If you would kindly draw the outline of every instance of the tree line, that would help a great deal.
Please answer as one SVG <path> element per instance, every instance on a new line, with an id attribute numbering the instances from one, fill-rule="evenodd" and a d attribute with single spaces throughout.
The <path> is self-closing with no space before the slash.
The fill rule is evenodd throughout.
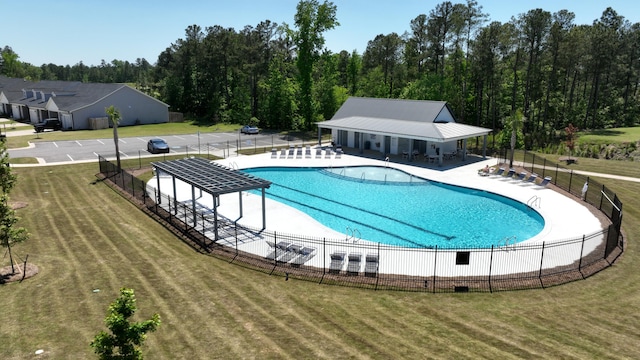
<path id="1" fill-rule="evenodd" d="M 183 38 L 176 40 L 161 53 L 153 66 L 143 58 L 133 63 L 115 60 L 96 66 L 60 66 L 48 64 L 37 67 L 21 62 L 8 46 L 3 49 L 0 73 L 8 76 L 95 82 L 127 82 L 169 104 L 171 108 L 205 122 L 255 123 L 264 128 L 305 130 L 314 128 L 314 122 L 330 119 L 348 96 L 448 101 L 459 122 L 493 129 L 497 133 L 508 127 L 505 120 L 521 111 L 525 145 L 529 148 L 543 146 L 554 139 L 571 123 L 582 130 L 637 125 L 640 108 L 638 89 L 640 70 L 640 24 L 628 21 L 609 7 L 590 25 L 576 25 L 574 12 L 563 10 L 553 13 L 537 8 L 514 16 L 506 23 L 491 21 L 476 0 L 468 0 L 464 3 L 441 2 L 426 14 L 420 14 L 410 21 L 408 32 L 378 35 L 369 41 L 363 53 L 345 50 L 335 54 L 325 48 L 323 33 L 339 25 L 337 7 L 329 1 L 303 0 L 298 3 L 293 26 L 266 21 L 238 30 L 233 28 L 189 26 Z"/>

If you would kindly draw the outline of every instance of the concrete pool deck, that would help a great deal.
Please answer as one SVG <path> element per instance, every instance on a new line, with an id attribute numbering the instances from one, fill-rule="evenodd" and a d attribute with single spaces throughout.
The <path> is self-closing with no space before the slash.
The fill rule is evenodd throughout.
<path id="1" fill-rule="evenodd" d="M 459 159 L 450 160 L 442 167 L 433 164 L 415 163 L 398 163 L 345 154 L 339 158 L 323 156 L 317 159 L 314 152 L 311 158 L 288 158 L 272 157 L 271 153 L 232 157 L 214 161 L 221 165 L 239 169 L 258 167 L 331 167 L 354 166 L 387 166 L 434 181 L 496 193 L 524 203 L 537 199 L 532 207 L 545 219 L 545 226 L 539 234 L 517 245 L 538 244 L 581 238 L 602 231 L 602 225 L 599 219 L 587 208 L 586 204 L 553 189 L 519 181 L 489 176 L 479 176 L 477 172 L 486 165 L 495 167 L 497 159 L 485 159 L 473 158 L 464 162 Z M 364 239 L 356 245 L 345 242 L 348 234 L 330 229 L 303 212 L 266 197 L 265 205 L 266 229 L 272 232 L 331 240 L 337 240 L 324 248 L 318 246 L 318 253 L 306 265 L 322 268 L 330 262 L 329 255 L 336 251 L 346 250 L 350 252 L 367 251 L 375 247 L 364 248 L 369 242 Z M 489 273 L 496 275 L 513 273 L 513 264 L 520 264 L 519 269 L 535 270 L 567 265 L 578 259 L 581 253 L 588 254 L 600 243 L 599 237 L 582 245 L 580 241 L 564 246 L 561 252 L 547 251 L 542 265 L 542 252 L 516 251 L 499 251 L 493 254 L 493 268 L 487 265 L 492 262 L 487 251 L 478 253 L 469 267 L 448 269 L 443 276 L 482 275 Z M 262 228 L 262 197 L 245 192 L 240 195 L 233 193 L 220 196 L 219 215 L 241 225 L 257 229 Z M 431 276 L 433 271 L 440 275 L 440 270 L 435 270 L 435 253 L 424 251 L 419 259 L 407 252 L 396 252 L 389 250 L 380 255 L 380 273 Z M 223 238 L 220 243 L 264 257 L 271 251 L 261 234 L 255 234 L 255 239 L 234 243 Z M 176 194 L 179 201 L 190 201 L 192 192 L 191 187 L 185 183 L 176 181 Z M 455 262 L 455 252 L 447 254 L 441 250 L 438 254 L 438 266 Z M 171 177 L 160 177 L 161 189 L 165 194 L 174 192 Z M 202 194 L 196 201 L 204 207 L 212 208 L 213 198 L 207 194 Z M 157 184 L 155 178 L 148 183 L 152 188 Z M 242 213 L 240 207 L 238 196 L 242 196 Z M 206 233 L 212 239 L 213 233 Z"/>

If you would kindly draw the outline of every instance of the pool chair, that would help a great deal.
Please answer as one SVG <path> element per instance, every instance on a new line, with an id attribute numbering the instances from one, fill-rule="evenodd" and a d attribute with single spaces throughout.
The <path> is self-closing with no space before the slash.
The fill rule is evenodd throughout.
<path id="1" fill-rule="evenodd" d="M 361 261 L 362 255 L 359 253 L 350 253 L 348 257 L 347 272 L 348 275 L 358 275 L 360 271 L 361 265 Z"/>
<path id="2" fill-rule="evenodd" d="M 343 152 L 341 148 L 337 148 L 336 151 L 335 159 L 340 159 L 342 154 L 343 154 Z"/>
<path id="3" fill-rule="evenodd" d="M 282 159 L 286 158 L 287 154 L 287 152 L 285 148 L 283 148 L 282 150 L 281 148 L 280 157 Z"/>
<path id="4" fill-rule="evenodd" d="M 532 173 L 526 180 L 523 180 L 523 182 L 528 184 L 529 183 L 534 183 L 535 185 L 535 182 L 538 176 L 536 173 Z"/>
<path id="5" fill-rule="evenodd" d="M 297 159 L 301 159 L 303 154 L 302 149 L 302 147 L 300 146 L 298 146 L 296 152 L 296 157 Z"/>
<path id="6" fill-rule="evenodd" d="M 317 148 L 316 151 L 315 157 L 316 159 L 321 158 L 322 158 L 322 150 L 321 148 Z"/>
<path id="7" fill-rule="evenodd" d="M 522 181 L 523 180 L 527 177 L 527 173 L 523 171 L 524 172 L 520 172 L 514 179 L 518 181 Z"/>
<path id="8" fill-rule="evenodd" d="M 499 167 L 495 172 L 491 173 L 490 174 L 490 175 L 495 177 L 502 176 L 505 170 L 505 168 Z"/>
<path id="9" fill-rule="evenodd" d="M 298 256 L 298 251 L 303 247 L 300 245 L 296 244 L 292 244 L 285 249 L 283 254 L 279 257 L 277 259 L 278 262 L 286 263 L 292 260 Z"/>
<path id="10" fill-rule="evenodd" d="M 291 261 L 291 265 L 298 266 L 302 265 L 308 261 L 316 255 L 317 251 L 318 250 L 314 247 L 303 247 L 297 251 L 298 256 Z"/>
<path id="11" fill-rule="evenodd" d="M 541 187 L 545 187 L 547 186 L 550 181 L 551 183 L 552 177 L 548 176 L 542 180 L 540 184 L 537 184 Z"/>
<path id="12" fill-rule="evenodd" d="M 507 173 L 507 174 L 503 176 L 503 178 L 510 179 L 513 177 L 516 172 L 516 170 L 514 169 L 510 169 Z"/>
<path id="13" fill-rule="evenodd" d="M 272 250 L 273 251 L 269 252 L 265 258 L 269 260 L 275 260 L 277 259 L 287 252 L 287 250 L 291 244 L 291 243 L 283 241 L 275 245 L 271 241 L 267 241 L 267 243 Z"/>
<path id="14" fill-rule="evenodd" d="M 277 153 L 277 149 L 273 148 L 271 151 L 271 157 L 272 159 L 277 158 L 278 154 Z"/>
<path id="15" fill-rule="evenodd" d="M 377 276 L 378 268 L 378 254 L 374 254 L 370 253 L 366 255 L 365 260 L 365 265 L 364 272 L 366 277 L 375 277 Z"/>
<path id="16" fill-rule="evenodd" d="M 312 157 L 311 154 L 311 150 L 310 146 L 306 146 L 305 151 L 305 158 L 310 159 Z"/>
<path id="17" fill-rule="evenodd" d="M 294 158 L 295 152 L 295 148 L 292 146 L 291 145 L 288 151 L 288 158 Z"/>
<path id="18" fill-rule="evenodd" d="M 330 255 L 331 261 L 329 267 L 329 273 L 335 274 L 339 273 L 342 269 L 344 265 L 345 261 L 346 252 L 342 251 L 337 251 Z"/>
<path id="19" fill-rule="evenodd" d="M 332 150 L 328 148 L 325 151 L 325 159 L 330 159 L 332 154 Z"/>

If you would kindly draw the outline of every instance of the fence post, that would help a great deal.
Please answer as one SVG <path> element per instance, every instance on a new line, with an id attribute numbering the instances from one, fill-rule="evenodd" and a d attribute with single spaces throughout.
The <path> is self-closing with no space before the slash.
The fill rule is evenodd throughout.
<path id="1" fill-rule="evenodd" d="M 570 170 L 570 175 L 568 189 L 568 191 L 571 195 L 571 190 L 572 180 L 573 170 Z"/>
<path id="2" fill-rule="evenodd" d="M 492 293 L 492 285 L 491 281 L 492 271 L 492 265 L 494 250 L 494 246 L 492 243 L 491 247 L 490 260 L 489 273 L 488 282 L 490 293 Z"/>
<path id="3" fill-rule="evenodd" d="M 545 242 L 542 243 L 541 254 L 541 258 L 539 272 L 539 280 L 542 288 L 544 289 L 544 284 L 542 281 L 542 273 L 544 254 L 545 246 Z"/>
<path id="4" fill-rule="evenodd" d="M 434 269 L 432 282 L 433 284 L 433 288 L 432 292 L 435 293 L 435 288 L 436 290 L 435 283 L 436 279 L 437 263 L 438 245 L 435 246 L 434 257 Z"/>
<path id="5" fill-rule="evenodd" d="M 583 254 L 585 241 L 585 235 L 583 235 L 581 246 L 580 258 L 579 260 L 578 269 L 583 279 L 585 279 L 585 277 L 581 270 L 581 266 L 583 258 Z M 606 249 L 606 244 L 605 247 Z"/>

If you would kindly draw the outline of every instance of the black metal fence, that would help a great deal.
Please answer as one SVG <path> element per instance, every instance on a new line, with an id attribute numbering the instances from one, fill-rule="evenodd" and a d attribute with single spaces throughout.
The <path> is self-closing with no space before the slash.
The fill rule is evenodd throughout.
<path id="1" fill-rule="evenodd" d="M 115 165 L 100 156 L 100 172 L 142 208 L 167 224 L 198 250 L 268 274 L 317 282 L 382 290 L 437 292 L 498 291 L 549 287 L 585 278 L 611 265 L 623 251 L 623 242 L 620 230 L 622 205 L 616 195 L 602 186 L 601 195 L 587 194 L 587 201 L 596 206 L 612 220 L 612 224 L 601 231 L 571 239 L 561 239 L 532 244 L 505 244 L 484 249 L 409 248 L 361 242 L 354 238 L 334 239 L 285 233 L 242 226 L 230 220 L 218 219 L 218 240 L 214 241 L 214 222 L 208 209 L 197 209 L 192 204 L 178 201 L 167 195 L 157 193 L 155 188 L 147 188 L 143 182 L 125 171 L 119 172 Z M 542 173 L 558 167 L 535 157 L 532 167 Z M 559 185 L 583 180 L 558 169 Z M 537 167 L 538 159 L 543 162 L 542 171 Z M 590 190 L 597 185 L 590 181 Z M 569 186 L 574 192 L 578 188 Z"/>

